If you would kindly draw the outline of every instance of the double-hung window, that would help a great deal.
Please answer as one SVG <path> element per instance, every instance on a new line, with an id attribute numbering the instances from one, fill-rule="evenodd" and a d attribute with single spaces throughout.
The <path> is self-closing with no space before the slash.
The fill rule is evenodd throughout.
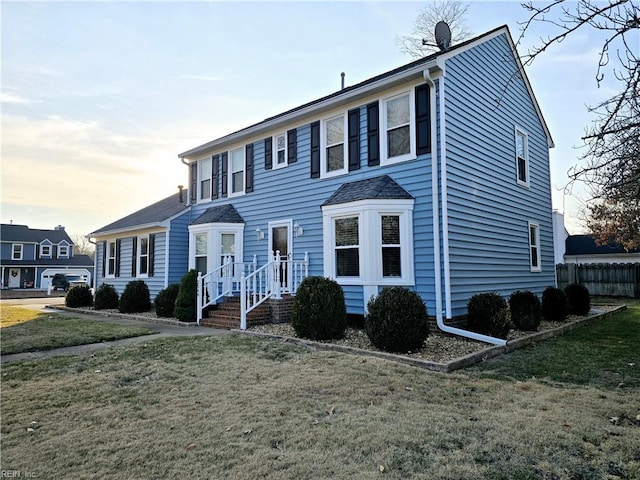
<path id="1" fill-rule="evenodd" d="M 112 241 L 107 243 L 107 277 L 114 277 L 116 269 L 116 241 Z"/>
<path id="2" fill-rule="evenodd" d="M 12 260 L 22 260 L 23 254 L 23 245 L 21 244 L 13 244 L 12 249 Z"/>
<path id="3" fill-rule="evenodd" d="M 382 100 L 381 117 L 382 133 L 381 137 L 382 143 L 382 163 L 393 163 L 410 159 L 415 158 L 415 146 L 416 142 L 415 137 L 415 121 L 414 96 L 413 89 Z"/>
<path id="4" fill-rule="evenodd" d="M 516 159 L 517 183 L 524 186 L 528 186 L 529 184 L 528 143 L 528 139 L 527 134 L 516 128 L 515 135 Z"/>
<path id="5" fill-rule="evenodd" d="M 65 245 L 59 245 L 58 248 L 58 258 L 68 258 L 69 256 L 69 246 Z"/>
<path id="6" fill-rule="evenodd" d="M 45 244 L 40 246 L 40 257 L 46 257 L 50 258 L 52 254 L 51 251 L 52 247 L 48 244 Z"/>
<path id="7" fill-rule="evenodd" d="M 138 248 L 138 276 L 147 276 L 149 273 L 149 236 L 145 236 L 138 239 L 139 243 Z"/>
<path id="8" fill-rule="evenodd" d="M 335 273 L 337 277 L 360 277 L 359 219 L 358 215 L 344 218 L 337 218 L 334 220 L 335 244 Z"/>
<path id="9" fill-rule="evenodd" d="M 229 192 L 233 195 L 244 193 L 245 175 L 245 148 L 240 148 L 229 152 L 230 157 Z"/>
<path id="10" fill-rule="evenodd" d="M 287 165 L 287 137 L 285 133 L 283 133 L 274 137 L 275 151 L 275 163 L 274 168 L 279 168 Z"/>
<path id="11" fill-rule="evenodd" d="M 200 167 L 199 171 L 200 179 L 200 199 L 211 199 L 211 188 L 212 166 L 212 162 L 211 158 L 200 161 Z"/>
<path id="12" fill-rule="evenodd" d="M 529 230 L 529 240 L 530 262 L 530 268 L 532 272 L 537 272 L 541 271 L 540 239 L 539 232 L 539 225 L 534 223 L 529 222 L 528 226 Z"/>
<path id="13" fill-rule="evenodd" d="M 381 243 L 382 265 L 382 277 L 386 278 L 401 277 L 402 275 L 400 219 L 400 215 L 381 215 Z"/>
<path id="14" fill-rule="evenodd" d="M 208 249 L 207 244 L 207 233 L 198 233 L 194 235 L 195 245 L 195 268 L 198 272 L 203 274 L 203 275 L 207 273 L 207 253 Z"/>
<path id="15" fill-rule="evenodd" d="M 327 177 L 342 174 L 347 172 L 345 161 L 347 157 L 346 150 L 345 134 L 346 130 L 346 116 L 343 112 L 342 114 L 326 119 L 322 123 L 322 176 Z"/>

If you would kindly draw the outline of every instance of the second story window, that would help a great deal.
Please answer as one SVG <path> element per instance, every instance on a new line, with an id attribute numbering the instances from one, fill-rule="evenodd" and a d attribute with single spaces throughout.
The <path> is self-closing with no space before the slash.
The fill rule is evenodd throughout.
<path id="1" fill-rule="evenodd" d="M 245 148 L 239 148 L 230 152 L 230 159 L 229 163 L 230 167 L 229 182 L 229 190 L 231 195 L 244 193 L 245 171 Z"/>
<path id="2" fill-rule="evenodd" d="M 287 165 L 287 148 L 286 135 L 282 134 L 275 137 L 276 153 L 276 160 L 274 168 L 282 167 Z"/>
<path id="3" fill-rule="evenodd" d="M 516 136 L 515 140 L 516 150 L 516 157 L 517 183 L 527 187 L 529 183 L 528 149 L 528 141 L 527 134 L 517 129 L 516 130 Z"/>
<path id="4" fill-rule="evenodd" d="M 12 249 L 12 260 L 22 260 L 23 254 L 23 245 L 21 244 L 13 244 Z"/>
<path id="5" fill-rule="evenodd" d="M 413 90 L 385 99 L 382 103 L 381 121 L 382 127 L 381 136 L 382 144 L 381 152 L 383 165 L 386 162 L 390 163 L 408 160 L 415 157 L 415 109 L 412 108 L 413 102 Z"/>
<path id="6" fill-rule="evenodd" d="M 41 245 L 40 250 L 40 257 L 51 257 L 51 245 L 45 244 L 46 245 Z"/>
<path id="7" fill-rule="evenodd" d="M 346 114 L 342 114 L 328 119 L 322 122 L 322 150 L 323 154 L 322 167 L 322 176 L 325 177 L 346 173 L 345 158 L 346 158 L 345 149 L 345 130 L 346 132 L 345 124 Z"/>
<path id="8" fill-rule="evenodd" d="M 211 198 L 211 187 L 212 165 L 212 161 L 210 158 L 204 160 L 200 162 L 200 169 L 199 173 L 200 177 L 200 199 L 207 199 Z"/>
<path id="9" fill-rule="evenodd" d="M 58 258 L 65 258 L 69 257 L 69 246 L 65 245 L 59 245 L 58 248 Z"/>

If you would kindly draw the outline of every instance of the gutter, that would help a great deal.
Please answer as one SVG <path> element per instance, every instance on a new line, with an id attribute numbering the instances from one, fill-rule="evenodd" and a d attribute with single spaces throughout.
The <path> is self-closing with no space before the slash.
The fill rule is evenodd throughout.
<path id="1" fill-rule="evenodd" d="M 437 142 L 437 133 L 438 125 L 431 121 L 432 154 L 432 198 L 434 249 L 435 291 L 436 299 L 436 323 L 441 331 L 483 342 L 502 346 L 506 345 L 506 340 L 484 335 L 444 324 L 442 293 L 442 271 L 444 267 L 446 318 L 451 318 L 451 301 L 449 257 L 448 229 L 446 195 L 446 149 L 444 145 L 445 134 L 444 129 L 444 61 L 435 60 L 426 64 L 426 68 L 423 72 L 423 76 L 430 89 L 430 96 L 432 112 L 439 123 L 441 134 L 439 154 L 437 148 L 433 148 L 433 144 Z M 440 156 L 440 161 L 442 188 L 442 198 L 443 234 L 444 266 L 441 266 L 439 207 L 440 194 L 438 186 L 438 156 Z M 439 98 L 440 106 L 440 117 L 436 116 L 436 79 L 440 86 Z"/>

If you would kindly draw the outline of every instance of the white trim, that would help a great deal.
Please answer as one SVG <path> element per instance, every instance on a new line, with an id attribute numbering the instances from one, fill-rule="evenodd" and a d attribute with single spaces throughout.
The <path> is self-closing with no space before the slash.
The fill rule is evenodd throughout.
<path id="1" fill-rule="evenodd" d="M 117 247 L 116 239 L 112 239 L 114 240 L 109 240 L 105 241 L 105 248 L 106 250 L 104 258 L 105 258 L 105 273 L 104 278 L 115 278 L 116 266 L 118 254 Z M 113 272 L 109 272 L 110 260 L 112 257 L 114 262 Z M 110 256 L 110 246 L 112 243 L 114 247 L 113 249 L 114 253 L 113 257 Z"/>
<path id="2" fill-rule="evenodd" d="M 48 240 L 44 240 L 44 241 L 40 243 L 39 248 L 40 246 L 39 253 L 39 258 L 52 258 L 53 248 L 53 244 Z M 49 250 L 48 254 L 43 253 L 43 248 L 48 248 Z"/>
<path id="3" fill-rule="evenodd" d="M 268 222 L 267 233 L 268 231 L 267 252 L 267 257 L 269 260 L 274 253 L 273 248 L 272 228 L 284 227 L 288 227 L 288 236 L 287 240 L 288 246 L 288 254 L 290 258 L 293 258 L 293 219 L 282 220 L 272 221 Z"/>
<path id="4" fill-rule="evenodd" d="M 188 261 L 189 269 L 195 268 L 195 234 L 207 233 L 207 273 L 220 266 L 218 261 L 221 257 L 221 234 L 235 234 L 235 262 L 244 262 L 244 223 L 210 223 L 189 226 L 189 257 Z"/>
<path id="5" fill-rule="evenodd" d="M 379 119 L 380 131 L 380 166 L 392 165 L 401 162 L 416 159 L 416 129 L 415 106 L 415 87 L 395 91 L 380 99 Z M 409 95 L 409 132 L 410 148 L 408 153 L 393 157 L 388 157 L 388 140 L 387 117 L 387 103 L 392 100 L 396 99 L 405 95 Z"/>
<path id="6" fill-rule="evenodd" d="M 272 135 L 272 169 L 275 170 L 288 166 L 288 136 L 287 131 Z M 284 137 L 284 163 L 278 163 L 278 137 Z"/>
<path id="7" fill-rule="evenodd" d="M 530 184 L 529 151 L 529 145 L 528 134 L 524 129 L 517 126 L 514 126 L 514 154 L 517 184 L 528 188 Z M 525 174 L 526 180 L 522 181 L 520 178 L 518 161 L 520 157 L 518 155 L 518 137 L 523 136 L 523 144 L 525 168 Z"/>
<path id="8" fill-rule="evenodd" d="M 23 260 L 24 250 L 24 245 L 21 243 L 12 243 L 12 247 L 11 260 L 14 260 L 19 261 Z M 16 246 L 19 247 L 19 254 L 16 258 L 16 253 L 15 248 Z"/>
<path id="9" fill-rule="evenodd" d="M 528 221 L 527 238 L 527 242 L 529 253 L 529 261 L 530 271 L 537 273 L 542 271 L 541 259 L 540 242 L 540 225 L 536 222 Z M 531 228 L 534 227 L 536 232 L 534 245 L 531 242 Z M 533 266 L 533 261 L 532 248 L 536 248 L 536 260 L 537 266 Z"/>
<path id="10" fill-rule="evenodd" d="M 213 160 L 213 156 L 208 156 L 197 161 L 198 165 L 197 170 L 197 203 L 202 203 L 206 202 L 211 201 L 212 191 L 213 186 L 212 184 Z M 208 179 L 209 185 L 209 190 L 208 195 L 203 197 L 202 185 L 203 181 L 207 181 Z M 209 172 L 207 178 L 203 177 L 204 170 L 203 166 L 207 161 L 209 166 L 208 170 Z"/>
<path id="11" fill-rule="evenodd" d="M 149 278 L 150 262 L 150 234 L 146 235 L 141 235 L 136 238 L 137 245 L 136 246 L 136 258 L 135 260 L 136 264 L 135 268 L 136 274 L 136 278 Z M 140 273 L 140 263 L 142 247 L 142 239 L 147 238 L 147 255 L 146 253 L 147 260 L 147 273 Z"/>
<path id="12" fill-rule="evenodd" d="M 441 70 L 442 74 L 439 80 L 440 89 L 439 91 L 440 113 L 440 143 L 440 159 L 441 165 L 440 169 L 442 190 L 441 191 L 442 223 L 443 258 L 445 299 L 445 314 L 447 319 L 452 318 L 451 282 L 450 263 L 449 235 L 448 218 L 447 160 L 446 139 L 446 116 L 445 93 L 445 84 L 446 70 L 443 62 Z"/>
<path id="13" fill-rule="evenodd" d="M 326 117 L 320 120 L 320 178 L 329 178 L 349 173 L 348 172 L 348 120 L 347 111 L 342 111 L 340 113 Z M 342 116 L 343 132 L 343 137 L 342 141 L 343 151 L 343 168 L 329 172 L 328 167 L 327 148 L 330 148 L 327 144 L 327 131 L 326 126 L 327 122 L 338 118 Z"/>
<path id="14" fill-rule="evenodd" d="M 246 149 L 244 145 L 228 150 L 227 162 L 227 197 L 230 198 L 245 195 L 246 189 Z M 243 181 L 242 190 L 237 192 L 233 192 L 233 173 L 232 167 L 233 163 L 232 158 L 232 152 L 240 151 L 242 155 L 242 177 Z"/>
<path id="15" fill-rule="evenodd" d="M 70 246 L 67 244 L 58 244 L 57 249 L 57 258 L 67 258 L 67 260 L 70 256 Z M 66 253 L 63 254 L 61 251 L 62 248 L 66 249 Z"/>

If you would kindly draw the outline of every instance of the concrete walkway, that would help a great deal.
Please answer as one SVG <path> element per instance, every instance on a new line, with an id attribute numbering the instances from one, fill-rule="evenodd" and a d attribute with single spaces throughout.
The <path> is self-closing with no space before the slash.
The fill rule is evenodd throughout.
<path id="1" fill-rule="evenodd" d="M 127 326 L 147 328 L 157 332 L 153 334 L 110 341 L 40 351 L 20 353 L 0 356 L 0 364 L 4 365 L 9 363 L 65 356 L 81 355 L 117 346 L 134 345 L 148 342 L 159 338 L 183 336 L 211 336 L 228 335 L 230 331 L 206 327 L 190 326 L 188 327 L 159 323 L 147 318 L 132 316 L 109 317 L 97 314 L 89 314 L 60 310 L 43 305 L 23 305 L 24 307 L 76 318 L 83 318 L 100 322 L 105 322 Z"/>

